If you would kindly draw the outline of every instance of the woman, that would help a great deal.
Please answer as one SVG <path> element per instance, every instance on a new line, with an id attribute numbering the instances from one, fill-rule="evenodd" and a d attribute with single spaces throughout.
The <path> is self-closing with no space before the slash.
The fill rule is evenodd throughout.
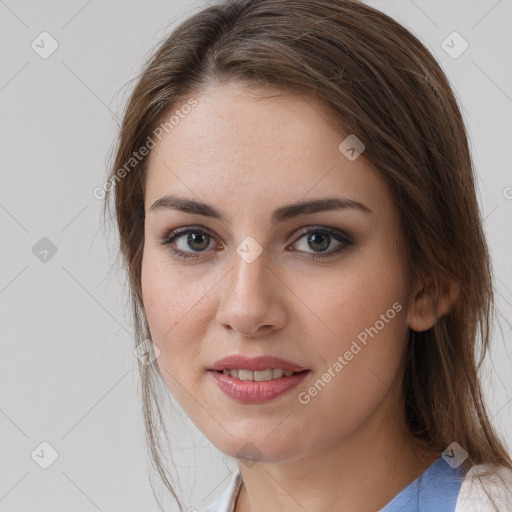
<path id="1" fill-rule="evenodd" d="M 183 22 L 157 49 L 140 76 L 126 109 L 106 197 L 113 197 L 122 253 L 129 276 L 138 349 L 150 338 L 148 359 L 141 362 L 143 406 L 152 460 L 180 507 L 162 459 L 158 432 L 164 429 L 155 386 L 161 378 L 200 431 L 221 451 L 238 460 L 239 469 L 208 512 L 315 511 L 442 511 L 511 510 L 512 462 L 487 415 L 477 371 L 479 347 L 487 352 L 493 295 L 489 256 L 475 192 L 474 173 L 464 124 L 450 85 L 434 58 L 409 31 L 382 13 L 359 2 L 344 0 L 229 0 L 207 7 Z"/>

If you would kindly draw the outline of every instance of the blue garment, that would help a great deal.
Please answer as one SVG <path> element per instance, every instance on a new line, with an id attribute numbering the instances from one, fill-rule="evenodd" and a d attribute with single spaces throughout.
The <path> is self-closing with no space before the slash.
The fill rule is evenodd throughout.
<path id="1" fill-rule="evenodd" d="M 398 494 L 383 508 L 378 512 L 454 512 L 456 507 L 461 486 L 466 474 L 463 465 L 454 470 L 441 456 L 427 470 Z"/>

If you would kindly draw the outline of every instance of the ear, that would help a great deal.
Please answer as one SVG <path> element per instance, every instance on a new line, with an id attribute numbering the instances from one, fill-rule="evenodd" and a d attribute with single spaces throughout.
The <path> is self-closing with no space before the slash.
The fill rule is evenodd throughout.
<path id="1" fill-rule="evenodd" d="M 448 313 L 456 301 L 460 293 L 460 284 L 453 279 L 446 277 L 442 279 L 436 284 L 432 278 L 428 277 L 424 282 L 419 284 L 413 293 L 410 299 L 407 318 L 409 327 L 413 330 L 419 332 L 427 330 L 433 326 L 438 318 Z M 434 303 L 437 295 L 437 304 Z"/>

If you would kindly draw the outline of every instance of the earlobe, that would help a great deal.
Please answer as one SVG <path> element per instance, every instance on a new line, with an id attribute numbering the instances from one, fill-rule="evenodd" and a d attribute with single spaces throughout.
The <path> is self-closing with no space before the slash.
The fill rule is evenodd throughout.
<path id="1" fill-rule="evenodd" d="M 433 279 L 429 277 L 426 281 L 417 288 L 411 299 L 408 310 L 408 325 L 412 330 L 420 332 L 430 329 L 435 324 L 436 320 L 450 311 L 457 300 L 460 293 L 460 287 L 459 283 L 452 279 L 446 278 L 440 281 L 438 288 L 434 284 Z M 433 304 L 436 296 L 437 289 L 437 304 Z"/>

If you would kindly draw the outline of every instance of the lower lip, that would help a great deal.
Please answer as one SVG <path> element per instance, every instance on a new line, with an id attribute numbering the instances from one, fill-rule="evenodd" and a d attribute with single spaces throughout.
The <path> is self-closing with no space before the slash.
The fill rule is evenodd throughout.
<path id="1" fill-rule="evenodd" d="M 290 376 L 264 381 L 244 381 L 236 379 L 217 371 L 210 370 L 208 373 L 215 379 L 215 382 L 221 391 L 231 398 L 243 403 L 259 403 L 266 402 L 280 396 L 296 387 L 310 372 L 310 370 L 297 373 Z"/>

